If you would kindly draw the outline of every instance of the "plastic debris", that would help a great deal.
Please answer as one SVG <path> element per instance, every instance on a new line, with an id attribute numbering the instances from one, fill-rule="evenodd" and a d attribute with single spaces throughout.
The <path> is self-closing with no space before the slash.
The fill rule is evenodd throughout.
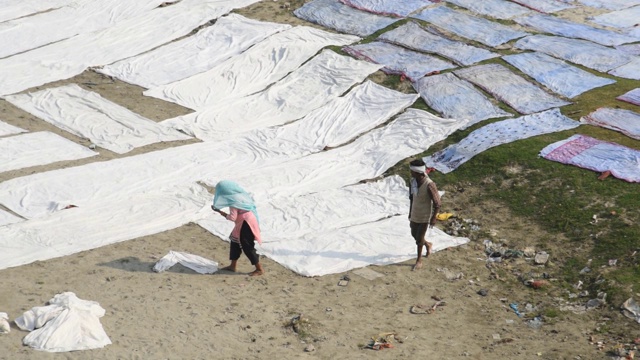
<path id="1" fill-rule="evenodd" d="M 519 311 L 518 308 L 518 304 L 516 303 L 511 303 L 509 306 L 514 312 L 518 317 L 522 317 L 522 315 Z"/>
<path id="2" fill-rule="evenodd" d="M 640 307 L 636 301 L 632 298 L 628 298 L 622 305 L 621 308 L 623 315 L 640 323 Z"/>
<path id="3" fill-rule="evenodd" d="M 544 251 L 540 251 L 535 255 L 534 262 L 539 265 L 541 265 L 546 264 L 549 258 L 549 254 Z"/>
<path id="4" fill-rule="evenodd" d="M 0 334 L 5 334 L 10 332 L 10 325 L 8 321 L 9 319 L 8 314 L 3 312 L 0 312 Z"/>

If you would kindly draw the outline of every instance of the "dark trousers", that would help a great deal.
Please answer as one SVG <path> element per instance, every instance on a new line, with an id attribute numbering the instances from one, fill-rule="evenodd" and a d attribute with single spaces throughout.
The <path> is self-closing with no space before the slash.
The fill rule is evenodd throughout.
<path id="1" fill-rule="evenodd" d="M 231 241 L 230 252 L 230 260 L 238 260 L 242 252 L 248 257 L 252 265 L 256 265 L 259 261 L 259 258 L 255 249 L 255 237 L 250 227 L 246 221 L 244 221 L 242 226 L 239 239 L 240 243 L 239 245 L 237 242 Z"/>

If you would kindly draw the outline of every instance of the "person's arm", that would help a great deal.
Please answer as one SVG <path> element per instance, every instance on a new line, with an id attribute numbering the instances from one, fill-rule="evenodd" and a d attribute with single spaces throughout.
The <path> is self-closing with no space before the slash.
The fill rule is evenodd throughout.
<path id="1" fill-rule="evenodd" d="M 432 216 L 430 220 L 430 225 L 434 226 L 437 220 L 437 214 L 438 214 L 441 207 L 441 198 L 437 189 L 435 182 L 432 182 L 428 184 L 428 190 L 430 193 L 433 203 L 433 209 Z"/>
<path id="2" fill-rule="evenodd" d="M 222 216 L 231 221 L 235 221 L 237 217 L 237 209 L 232 207 L 230 207 L 230 211 L 228 214 L 222 210 L 216 208 L 212 205 L 211 207 L 213 211 L 217 212 L 218 213 Z"/>

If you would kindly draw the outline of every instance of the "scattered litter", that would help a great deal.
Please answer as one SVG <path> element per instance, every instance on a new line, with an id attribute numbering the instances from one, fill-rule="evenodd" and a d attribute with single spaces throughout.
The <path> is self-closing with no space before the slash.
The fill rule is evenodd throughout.
<path id="1" fill-rule="evenodd" d="M 368 280 L 374 280 L 378 278 L 383 277 L 384 275 L 371 269 L 367 267 L 363 268 L 361 268 L 353 271 L 353 273 L 362 277 Z"/>
<path id="2" fill-rule="evenodd" d="M 493 334 L 492 336 L 494 340 L 500 340 L 501 338 L 500 334 Z"/>
<path id="3" fill-rule="evenodd" d="M 580 274 L 585 274 L 591 272 L 591 269 L 588 267 L 584 267 L 580 272 Z"/>
<path id="4" fill-rule="evenodd" d="M 585 297 L 589 296 L 589 291 L 585 290 L 581 292 L 577 295 L 580 297 Z"/>
<path id="5" fill-rule="evenodd" d="M 523 283 L 527 286 L 529 286 L 535 289 L 539 289 L 548 285 L 548 284 L 546 281 L 542 280 L 527 280 Z"/>
<path id="6" fill-rule="evenodd" d="M 446 302 L 442 300 L 438 300 L 435 304 L 430 307 L 427 305 L 421 304 L 412 306 L 409 311 L 413 314 L 430 314 L 436 311 L 437 307 L 446 305 Z"/>
<path id="7" fill-rule="evenodd" d="M 454 215 L 451 213 L 438 213 L 436 216 L 437 220 L 441 221 L 445 221 L 452 217 Z"/>
<path id="8" fill-rule="evenodd" d="M 529 257 L 527 258 L 534 257 L 536 254 L 535 249 L 532 247 L 526 247 L 523 251 L 525 257 Z"/>
<path id="9" fill-rule="evenodd" d="M 539 316 L 535 317 L 534 318 L 527 321 L 527 324 L 530 328 L 537 329 L 541 327 L 543 322 L 541 317 Z"/>
<path id="10" fill-rule="evenodd" d="M 632 298 L 628 298 L 622 305 L 621 308 L 623 315 L 640 323 L 640 307 L 636 301 Z"/>
<path id="11" fill-rule="evenodd" d="M 598 220 L 597 215 L 594 214 L 592 217 L 592 219 L 590 223 L 590 224 L 594 225 L 597 224 Z"/>
<path id="12" fill-rule="evenodd" d="M 211 274 L 218 271 L 218 263 L 214 261 L 195 255 L 187 253 L 174 251 L 171 251 L 158 261 L 153 267 L 153 271 L 160 273 L 168 269 L 178 263 L 200 274 Z"/>
<path id="13" fill-rule="evenodd" d="M 601 306 L 605 304 L 604 303 L 601 299 L 591 299 L 589 300 L 588 300 L 585 306 L 588 309 L 596 308 Z"/>
<path id="14" fill-rule="evenodd" d="M 573 287 L 578 290 L 581 289 L 581 288 L 583 284 L 583 282 L 582 281 L 578 281 L 578 283 L 574 284 Z"/>
<path id="15" fill-rule="evenodd" d="M 482 296 L 487 296 L 488 294 L 488 290 L 484 289 L 480 289 L 477 293 Z"/>
<path id="16" fill-rule="evenodd" d="M 10 332 L 10 325 L 8 321 L 9 319 L 8 314 L 3 312 L 0 312 L 0 334 L 5 334 Z"/>
<path id="17" fill-rule="evenodd" d="M 350 278 L 348 275 L 345 275 L 339 280 L 338 285 L 339 286 L 347 286 L 349 284 Z"/>
<path id="18" fill-rule="evenodd" d="M 307 352 L 312 352 L 316 350 L 314 346 L 311 344 L 309 344 L 305 347 L 304 351 Z"/>
<path id="19" fill-rule="evenodd" d="M 366 348 L 377 350 L 381 350 L 387 348 L 392 348 L 394 347 L 392 343 L 395 340 L 402 344 L 403 339 L 396 334 L 398 333 L 392 332 L 382 333 L 376 337 L 372 337 L 370 342 Z"/>
<path id="20" fill-rule="evenodd" d="M 516 303 L 511 303 L 509 306 L 514 312 L 518 317 L 522 317 L 522 315 L 519 311 L 518 308 L 518 304 Z"/>
<path id="21" fill-rule="evenodd" d="M 512 319 L 507 319 L 504 321 L 508 324 L 513 324 L 515 321 Z"/>
<path id="22" fill-rule="evenodd" d="M 543 264 L 547 263 L 547 262 L 549 258 L 549 254 L 544 251 L 540 251 L 535 255 L 534 262 L 539 265 L 543 265 Z"/>
<path id="23" fill-rule="evenodd" d="M 610 259 L 608 263 L 609 263 L 609 266 L 616 266 L 617 262 L 617 259 Z"/>
<path id="24" fill-rule="evenodd" d="M 453 281 L 454 280 L 458 280 L 464 277 L 464 274 L 461 272 L 456 273 L 446 268 L 437 268 L 438 273 L 439 272 L 443 272 L 447 280 Z"/>

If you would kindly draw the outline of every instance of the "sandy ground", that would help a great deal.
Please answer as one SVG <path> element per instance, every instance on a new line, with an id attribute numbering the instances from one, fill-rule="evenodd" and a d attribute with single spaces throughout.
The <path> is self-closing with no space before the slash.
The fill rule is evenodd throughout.
<path id="1" fill-rule="evenodd" d="M 196 225 L 189 224 L 170 231 L 64 257 L 0 271 L 0 311 L 7 312 L 12 320 L 34 306 L 41 306 L 58 293 L 69 291 L 84 299 L 97 301 L 107 311 L 101 321 L 113 344 L 97 350 L 56 354 L 35 351 L 22 345 L 21 340 L 27 334 L 13 325 L 10 334 L 0 336 L 0 359 L 302 359 L 418 358 L 437 359 L 467 358 L 476 359 L 600 359 L 606 356 L 589 343 L 589 337 L 598 325 L 599 315 L 595 312 L 578 315 L 568 312 L 547 319 L 540 328 L 532 328 L 509 308 L 509 303 L 519 303 L 522 310 L 528 302 L 538 308 L 537 313 L 551 307 L 557 294 L 529 288 L 500 276 L 486 266 L 484 248 L 478 239 L 465 246 L 437 253 L 430 257 L 421 271 L 411 272 L 411 262 L 382 267 L 369 267 L 381 276 L 371 281 L 354 271 L 315 278 L 304 278 L 263 257 L 266 276 L 253 278 L 246 275 L 252 268 L 245 257 L 240 259 L 239 273 L 198 274 L 179 265 L 164 273 L 151 272 L 152 265 L 171 250 L 184 251 L 227 263 L 228 244 Z M 526 219 L 516 218 L 496 204 L 470 203 L 474 189 L 471 185 L 464 193 L 449 189 L 443 210 L 477 219 L 484 229 L 518 247 L 540 246 L 537 240 L 550 237 Z M 151 119 L 161 120 L 188 113 L 188 109 L 141 95 L 143 88 L 116 81 L 89 70 L 74 78 L 30 90 L 70 83 L 78 84 Z M 179 146 L 193 141 L 149 145 L 121 156 L 101 149 L 98 157 L 0 173 L 0 181 L 39 172 L 138 154 L 171 146 Z M 0 119 L 30 131 L 49 130 L 81 144 L 89 145 L 88 141 L 66 133 L 0 99 Z M 263 1 L 238 13 L 261 20 L 311 25 L 291 16 L 290 11 L 281 8 L 283 2 Z M 504 266 L 501 271 L 508 273 L 530 271 L 556 273 L 553 259 L 546 267 L 533 267 L 530 261 L 521 259 Z M 364 348 L 372 338 L 392 331 L 398 335 L 393 348 L 377 351 Z M 431 306 L 437 302 L 432 296 L 447 302 L 430 314 L 414 314 L 409 311 L 415 305 Z M 347 286 L 338 286 L 339 280 L 346 275 L 350 278 Z M 303 1 L 290 1 L 292 10 Z M 482 288 L 487 291 L 486 297 L 477 294 Z M 559 245 L 546 250 L 561 252 Z"/>

